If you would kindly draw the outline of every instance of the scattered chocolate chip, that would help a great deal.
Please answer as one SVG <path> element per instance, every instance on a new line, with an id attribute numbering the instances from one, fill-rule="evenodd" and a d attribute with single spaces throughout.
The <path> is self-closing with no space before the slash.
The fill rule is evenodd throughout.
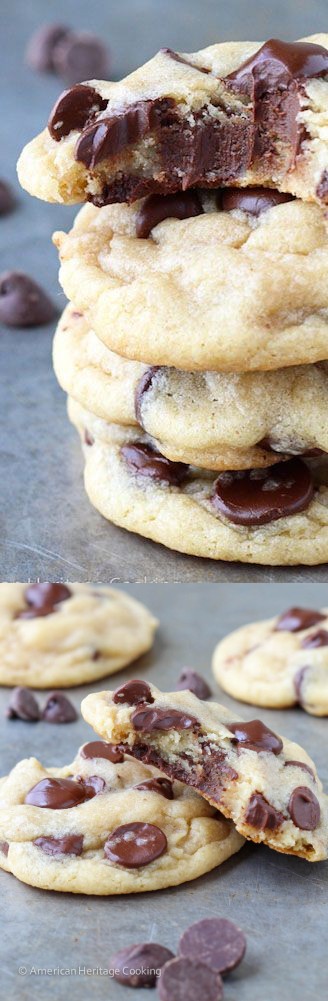
<path id="1" fill-rule="evenodd" d="M 160 1001 L 197 1001 L 206 1001 L 220 1001 L 223 997 L 223 984 L 220 975 L 201 962 L 191 960 L 182 956 L 166 963 L 162 970 L 157 989 Z"/>
<path id="2" fill-rule="evenodd" d="M 290 759 L 292 760 L 286 760 L 283 767 L 290 766 L 298 767 L 310 774 L 316 782 L 316 777 L 314 772 L 312 768 L 304 762 L 298 760 L 294 760 Z"/>
<path id="3" fill-rule="evenodd" d="M 31 691 L 24 687 L 19 686 L 13 689 L 6 712 L 6 716 L 10 719 L 19 719 L 30 722 L 34 722 L 40 720 L 40 711 L 38 703 L 35 697 Z"/>
<path id="4" fill-rule="evenodd" d="M 279 617 L 273 631 L 280 631 L 297 632 L 309 628 L 326 619 L 326 615 L 315 610 L 295 607 L 289 609 Z"/>
<path id="5" fill-rule="evenodd" d="M 130 706 L 136 705 L 144 702 L 149 703 L 153 703 L 154 699 L 151 693 L 151 689 L 147 683 L 136 679 L 128 682 L 121 687 L 115 690 L 113 697 L 114 704 L 126 704 Z"/>
<path id="6" fill-rule="evenodd" d="M 0 322 L 10 327 L 29 327 L 40 326 L 48 323 L 56 317 L 57 311 L 48 296 L 34 280 L 24 273 L 16 271 L 8 271 L 0 274 Z"/>
<path id="7" fill-rule="evenodd" d="M 30 618 L 44 616 L 51 614 L 56 611 L 56 606 L 71 597 L 72 592 L 66 585 L 58 583 L 47 583 L 43 582 L 29 585 L 24 592 L 24 599 L 29 607 L 16 614 L 16 618 Z"/>
<path id="8" fill-rule="evenodd" d="M 0 852 L 6 856 L 7 858 L 9 850 L 9 846 L 8 842 L 4 841 L 0 841 Z"/>
<path id="9" fill-rule="evenodd" d="M 77 720 L 78 715 L 71 701 L 60 691 L 52 691 L 49 695 L 42 713 L 42 719 L 50 723 L 58 724 L 67 723 Z"/>
<path id="10" fill-rule="evenodd" d="M 68 135 L 72 131 L 76 130 L 80 131 L 102 110 L 106 107 L 107 103 L 93 87 L 87 85 L 79 84 L 69 90 L 63 92 L 57 100 L 51 112 L 48 122 L 48 129 L 52 138 L 56 141 L 60 141 L 64 137 Z"/>
<path id="11" fill-rule="evenodd" d="M 83 745 L 80 756 L 86 759 L 95 758 L 103 758 L 115 763 L 122 763 L 124 760 L 124 755 L 117 745 L 100 741 L 94 741 Z"/>
<path id="12" fill-rule="evenodd" d="M 201 700 L 205 700 L 211 697 L 212 693 L 210 687 L 202 676 L 191 668 L 185 668 L 181 673 L 176 686 L 176 690 L 188 690 Z"/>
<path id="13" fill-rule="evenodd" d="M 58 24 L 47 24 L 41 26 L 32 36 L 27 46 L 26 53 L 26 63 L 34 70 L 41 73 L 54 71 L 53 55 L 56 46 L 60 42 L 69 34 L 70 29 L 65 26 Z"/>
<path id="14" fill-rule="evenodd" d="M 305 637 L 301 644 L 301 648 L 306 649 L 313 648 L 317 648 L 324 647 L 328 645 L 328 631 L 323 629 L 322 629 L 309 636 Z"/>
<path id="15" fill-rule="evenodd" d="M 154 194 L 145 199 L 138 212 L 136 219 L 136 234 L 138 238 L 147 239 L 153 228 L 163 221 L 168 218 L 176 218 L 181 220 L 197 216 L 203 213 L 203 210 L 199 195 L 196 191 L 190 190 L 189 191 L 166 195 L 158 195 Z"/>
<path id="16" fill-rule="evenodd" d="M 251 75 L 256 76 L 263 86 L 264 91 L 275 88 L 289 80 L 296 79 L 311 78 L 328 74 L 328 52 L 324 47 L 311 43 L 299 42 L 289 43 L 276 39 L 270 39 L 235 71 L 227 76 L 226 80 L 240 83 Z"/>
<path id="17" fill-rule="evenodd" d="M 42 836 L 34 840 L 33 844 L 47 854 L 53 856 L 61 855 L 62 854 L 66 855 L 81 856 L 83 849 L 83 835 L 66 835 L 61 838 L 49 837 Z"/>
<path id="18" fill-rule="evenodd" d="M 57 43 L 53 52 L 53 60 L 55 71 L 68 85 L 76 84 L 83 80 L 104 79 L 108 78 L 110 63 L 108 50 L 100 38 L 90 33 L 84 32 L 71 32 Z"/>
<path id="19" fill-rule="evenodd" d="M 279 204 L 294 200 L 294 196 L 277 191 L 273 189 L 258 187 L 252 187 L 250 188 L 228 188 L 223 190 L 219 195 L 219 204 L 223 211 L 228 211 L 239 210 L 247 212 L 257 217 L 262 213 Z"/>
<path id="20" fill-rule="evenodd" d="M 148 709 L 137 708 L 131 715 L 131 720 L 135 730 L 139 731 L 150 732 L 157 730 L 164 731 L 172 729 L 181 730 L 190 729 L 199 730 L 200 724 L 198 720 L 193 716 L 174 709 L 164 709 L 160 708 Z"/>
<path id="21" fill-rule="evenodd" d="M 27 794 L 24 801 L 26 804 L 49 809 L 66 809 L 76 806 L 95 795 L 94 790 L 86 790 L 85 786 L 78 782 L 72 779 L 44 778 L 37 783 Z"/>
<path id="22" fill-rule="evenodd" d="M 101 119 L 84 130 L 75 147 L 75 157 L 77 161 L 83 162 L 86 167 L 93 169 L 98 163 L 107 158 L 116 156 L 128 146 L 136 143 L 152 130 L 157 128 L 175 103 L 172 99 L 158 99 L 141 101 L 129 106 L 123 111 Z"/>
<path id="23" fill-rule="evenodd" d="M 248 722 L 243 721 L 234 723 L 229 723 L 228 728 L 235 736 L 235 740 L 242 748 L 252 750 L 259 753 L 265 751 L 277 755 L 281 752 L 283 745 L 281 738 L 272 731 L 260 720 L 253 720 Z"/>
<path id="24" fill-rule="evenodd" d="M 137 443 L 122 446 L 120 450 L 122 456 L 131 470 L 139 475 L 158 481 L 165 482 L 173 486 L 179 486 L 185 480 L 189 470 L 189 466 L 181 462 L 173 462 L 148 445 Z"/>
<path id="25" fill-rule="evenodd" d="M 16 198 L 10 185 L 5 181 L 0 179 L 0 216 L 4 216 L 8 214 L 13 211 L 16 206 Z"/>
<path id="26" fill-rule="evenodd" d="M 156 373 L 160 370 L 160 366 L 152 366 L 146 370 L 137 385 L 135 393 L 135 412 L 138 423 L 142 426 L 142 406 L 143 398 L 151 386 Z"/>
<path id="27" fill-rule="evenodd" d="M 135 822 L 117 827 L 108 838 L 104 847 L 106 857 L 112 861 L 127 868 L 138 868 L 149 864 L 164 854 L 167 849 L 167 841 L 164 832 L 157 826 L 147 823 Z"/>
<path id="28" fill-rule="evenodd" d="M 178 949 L 179 954 L 192 960 L 197 956 L 197 960 L 223 976 L 235 968 L 243 959 L 246 949 L 246 940 L 242 930 L 229 920 L 222 918 L 208 918 L 194 923 L 185 931 L 180 939 Z"/>
<path id="29" fill-rule="evenodd" d="M 248 806 L 246 810 L 244 819 L 246 823 L 258 830 L 276 830 L 283 822 L 285 818 L 282 813 L 276 810 L 265 798 L 261 793 L 254 793 L 250 798 Z"/>
<path id="30" fill-rule="evenodd" d="M 261 470 L 232 471 L 220 473 L 214 485 L 214 490 L 210 499 L 214 508 L 233 523 L 245 525 L 260 525 L 296 514 L 309 506 L 314 494 L 314 486 L 310 470 L 300 459 L 293 459 Z"/>
<path id="31" fill-rule="evenodd" d="M 159 777 L 153 779 L 147 780 L 133 787 L 138 790 L 145 791 L 149 791 L 154 792 L 163 796 L 170 801 L 174 798 L 172 782 L 166 778 Z"/>
<path id="32" fill-rule="evenodd" d="M 174 957 L 172 952 L 168 949 L 156 943 L 144 943 L 140 944 L 132 945 L 121 950 L 111 957 L 109 965 L 110 970 L 114 970 L 114 979 L 121 984 L 135 988 L 144 987 L 154 987 L 159 973 L 166 962 Z"/>
<path id="33" fill-rule="evenodd" d="M 320 806 L 316 797 L 309 788 L 300 786 L 293 790 L 288 805 L 289 812 L 294 824 L 302 830 L 313 830 L 318 826 L 320 819 Z"/>

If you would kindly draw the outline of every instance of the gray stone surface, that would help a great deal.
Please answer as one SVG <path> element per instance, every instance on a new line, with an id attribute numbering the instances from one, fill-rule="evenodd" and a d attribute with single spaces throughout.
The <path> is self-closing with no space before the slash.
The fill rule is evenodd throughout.
<path id="1" fill-rule="evenodd" d="M 9 1001 L 54 998 L 58 1001 L 79 1001 L 93 997 L 98 1001 L 126 1001 L 134 995 L 105 976 L 30 975 L 31 967 L 107 967 L 112 953 L 130 943 L 146 940 L 161 942 L 174 951 L 182 931 L 194 920 L 215 915 L 231 918 L 243 928 L 249 942 L 244 963 L 225 981 L 225 1001 L 325 1001 L 327 994 L 327 958 L 326 933 L 328 918 L 327 891 L 328 863 L 311 863 L 248 844 L 239 854 L 213 872 L 189 884 L 164 891 L 117 898 L 97 898 L 52 893 L 30 888 L 0 870 L 0 961 L 2 994 Z M 328 787 L 327 744 L 327 721 L 311 717 L 298 709 L 283 711 L 264 711 L 236 702 L 220 692 L 212 678 L 210 667 L 212 651 L 220 636 L 244 623 L 278 613 L 295 603 L 317 608 L 326 601 L 325 589 L 317 585 L 256 586 L 194 585 L 129 586 L 128 591 L 146 603 L 162 622 L 153 651 L 128 670 L 95 685 L 69 691 L 77 708 L 88 690 L 115 687 L 132 676 L 143 677 L 167 691 L 172 690 L 184 665 L 198 669 L 212 685 L 214 697 L 233 709 L 235 719 L 261 717 L 271 728 L 301 743 L 315 760 L 322 779 Z M 92 731 L 82 720 L 59 728 L 45 723 L 30 724 L 2 719 L 10 691 L 0 690 L 0 742 L 1 774 L 6 773 L 19 759 L 33 754 L 47 765 L 70 763 L 79 744 L 92 738 Z M 153 995 L 142 989 L 135 996 L 142 1001 Z M 24 977 L 17 973 L 20 965 L 28 971 Z"/>
<path id="2" fill-rule="evenodd" d="M 67 423 L 64 400 L 51 371 L 51 328 L 34 331 L 2 331 L 0 339 L 0 382 L 1 404 L 0 470 L 1 493 L 0 526 L 0 553 L 3 576 L 10 580 L 32 578 L 57 579 L 77 576 L 80 580 L 116 578 L 121 581 L 231 581 L 326 580 L 326 568 L 270 569 L 216 563 L 178 555 L 107 524 L 89 505 L 82 486 L 82 460 L 76 435 Z M 113 55 L 113 77 L 120 78 L 164 45 L 191 51 L 219 39 L 255 37 L 261 39 L 275 35 L 290 38 L 325 28 L 326 0 L 265 3 L 252 0 L 230 0 L 229 4 L 210 0 L 122 0 L 118 3 L 59 0 L 1 0 L 1 140 L 0 175 L 15 182 L 15 163 L 23 144 L 40 130 L 61 86 L 54 77 L 34 74 L 24 64 L 24 48 L 29 37 L 40 21 L 60 21 L 99 32 L 108 39 Z M 20 202 L 15 213 L 0 221 L 0 271 L 9 268 L 25 269 L 50 291 L 62 309 L 65 300 L 57 282 L 57 259 L 50 237 L 54 228 L 69 228 L 74 210 L 43 204 L 17 190 Z"/>

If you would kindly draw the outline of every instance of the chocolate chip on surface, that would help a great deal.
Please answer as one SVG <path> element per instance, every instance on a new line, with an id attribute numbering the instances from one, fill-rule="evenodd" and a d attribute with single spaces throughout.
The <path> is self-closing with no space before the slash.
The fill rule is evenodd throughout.
<path id="1" fill-rule="evenodd" d="M 223 984 L 220 975 L 201 962 L 193 961 L 185 957 L 179 957 L 164 964 L 157 988 L 160 1001 L 220 1001 L 223 997 Z"/>
<path id="2" fill-rule="evenodd" d="M 276 830 L 285 820 L 283 814 L 270 804 L 261 793 L 256 792 L 251 796 L 246 810 L 244 819 L 246 823 L 258 830 Z"/>
<path id="3" fill-rule="evenodd" d="M 90 776 L 76 776 L 76 780 L 82 783 L 85 789 L 86 794 L 86 798 L 93 798 L 93 796 L 102 793 L 106 787 L 106 783 L 104 779 L 100 776 L 96 775 Z"/>
<path id="4" fill-rule="evenodd" d="M 260 80 L 264 92 L 270 89 L 278 88 L 280 82 L 286 82 L 293 79 L 297 80 L 325 75 L 328 73 L 328 51 L 323 47 L 314 43 L 300 42 L 290 43 L 277 39 L 269 39 L 260 49 L 233 72 L 224 79 L 240 83 L 251 75 Z"/>
<path id="5" fill-rule="evenodd" d="M 326 615 L 315 610 L 296 607 L 293 607 L 282 613 L 278 619 L 274 628 L 274 631 L 279 631 L 298 632 L 309 628 L 326 619 Z"/>
<path id="6" fill-rule="evenodd" d="M 231 188 L 223 189 L 219 197 L 222 210 L 227 211 L 239 210 L 247 212 L 257 217 L 262 213 L 277 205 L 293 200 L 295 196 L 276 191 L 273 189 L 257 187 L 249 188 Z"/>
<path id="7" fill-rule="evenodd" d="M 144 702 L 149 703 L 153 703 L 154 699 L 151 693 L 151 689 L 147 683 L 137 679 L 129 681 L 115 691 L 113 695 L 113 700 L 114 704 L 126 704 L 130 706 L 136 705 Z"/>
<path id="8" fill-rule="evenodd" d="M 261 470 L 232 471 L 220 473 L 214 485 L 214 489 L 210 499 L 214 509 L 234 523 L 248 526 L 265 524 L 307 509 L 314 495 L 314 486 L 310 470 L 300 459 L 293 459 Z"/>
<path id="9" fill-rule="evenodd" d="M 50 723 L 58 724 L 71 722 L 76 720 L 78 716 L 74 706 L 65 694 L 59 691 L 54 691 L 49 694 L 42 712 L 42 719 Z"/>
<path id="10" fill-rule="evenodd" d="M 70 86 L 84 80 L 107 79 L 110 67 L 109 51 L 100 38 L 90 33 L 72 31 L 58 41 L 53 52 L 53 62 L 56 73 Z"/>
<path id="11" fill-rule="evenodd" d="M 150 942 L 132 945 L 121 950 L 111 957 L 109 964 L 110 970 L 114 970 L 114 979 L 120 983 L 134 988 L 141 987 L 154 987 L 158 976 L 164 964 L 174 957 L 170 950 L 159 944 Z"/>
<path id="12" fill-rule="evenodd" d="M 163 796 L 167 799 L 171 800 L 174 798 L 172 782 L 168 779 L 163 777 L 156 778 L 147 780 L 133 787 L 136 789 L 142 791 L 149 791 L 157 793 Z"/>
<path id="13" fill-rule="evenodd" d="M 328 646 L 328 630 L 321 629 L 315 633 L 308 636 L 302 641 L 301 646 L 304 649 L 318 648 Z"/>
<path id="14" fill-rule="evenodd" d="M 42 616 L 46 616 L 53 613 L 57 610 L 57 605 L 71 597 L 72 592 L 65 584 L 42 582 L 33 584 L 27 586 L 24 592 L 24 599 L 29 607 L 17 613 L 16 618 L 32 618 Z"/>
<path id="15" fill-rule="evenodd" d="M 235 736 L 235 741 L 243 748 L 258 752 L 269 752 L 278 755 L 281 751 L 283 747 L 283 743 L 280 737 L 272 731 L 260 720 L 253 720 L 248 722 L 243 721 L 234 723 L 229 723 L 228 728 Z"/>
<path id="16" fill-rule="evenodd" d="M 154 194 L 145 199 L 138 212 L 136 219 L 136 234 L 138 238 L 144 239 L 148 238 L 153 228 L 163 221 L 168 218 L 175 218 L 181 220 L 197 216 L 203 213 L 203 210 L 199 195 L 196 191 L 190 190 L 189 191 L 166 195 L 158 195 Z"/>
<path id="17" fill-rule="evenodd" d="M 7 271 L 0 274 L 0 322 L 10 327 L 29 327 L 40 326 L 48 323 L 56 317 L 57 311 L 54 305 L 47 295 L 36 282 L 23 272 L 13 271 Z"/>
<path id="18" fill-rule="evenodd" d="M 168 459 L 150 446 L 141 443 L 123 445 L 120 450 L 121 455 L 126 462 L 131 471 L 144 477 L 164 482 L 174 486 L 179 486 L 186 479 L 189 469 L 187 464 L 180 462 L 174 462 Z"/>
<path id="19" fill-rule="evenodd" d="M 200 724 L 198 720 L 193 716 L 179 711 L 180 710 L 159 708 L 149 709 L 137 708 L 133 713 L 131 717 L 131 722 L 133 723 L 134 729 L 138 731 L 151 732 L 156 730 L 165 731 L 173 729 L 180 730 L 190 729 L 199 730 Z"/>
<path id="20" fill-rule="evenodd" d="M 84 759 L 103 758 L 115 763 L 122 763 L 124 760 L 124 755 L 117 745 L 108 743 L 101 741 L 93 741 L 83 745 L 81 752 L 81 757 L 86 758 Z"/>
<path id="21" fill-rule="evenodd" d="M 54 67 L 53 56 L 55 48 L 63 39 L 69 35 L 70 29 L 66 26 L 58 24 L 44 24 L 33 34 L 28 43 L 25 55 L 27 65 L 32 69 L 40 73 L 47 72 L 54 72 Z"/>
<path id="22" fill-rule="evenodd" d="M 321 812 L 319 803 L 316 797 L 309 788 L 300 786 L 294 789 L 291 795 L 288 806 L 289 812 L 294 824 L 302 830 L 313 830 L 319 825 Z"/>
<path id="23" fill-rule="evenodd" d="M 94 88 L 85 84 L 79 84 L 65 91 L 60 95 L 51 111 L 48 121 L 48 129 L 52 138 L 57 141 L 68 135 L 71 131 L 78 130 L 82 130 L 86 125 L 90 123 L 97 113 L 105 108 L 107 103 Z"/>
<path id="24" fill-rule="evenodd" d="M 205 700 L 211 697 L 212 691 L 204 678 L 197 672 L 191 668 L 185 668 L 181 673 L 176 686 L 176 690 L 189 690 L 201 700 Z"/>
<path id="25" fill-rule="evenodd" d="M 314 772 L 312 768 L 306 763 L 302 761 L 289 759 L 291 760 L 286 760 L 284 764 L 284 767 L 291 766 L 298 767 L 310 774 L 316 782 L 316 777 Z"/>
<path id="26" fill-rule="evenodd" d="M 6 856 L 7 857 L 8 856 L 9 848 L 9 843 L 6 841 L 0 841 L 0 852 Z"/>
<path id="27" fill-rule="evenodd" d="M 232 922 L 226 919 L 214 917 L 201 920 L 191 925 L 183 934 L 180 939 L 178 949 L 179 954 L 192 960 L 196 957 L 198 961 L 206 965 L 223 976 L 235 968 L 243 959 L 246 949 L 246 939 L 242 931 Z"/>
<path id="28" fill-rule="evenodd" d="M 83 784 L 70 778 L 65 779 L 53 778 L 48 777 L 43 779 L 30 789 L 26 796 L 24 801 L 26 804 L 42 808 L 55 809 L 65 809 L 74 807 L 85 801 L 95 795 L 94 789 L 87 790 Z"/>
<path id="29" fill-rule="evenodd" d="M 16 198 L 10 185 L 4 180 L 0 179 L 0 216 L 4 216 L 8 214 L 13 211 L 16 206 Z"/>
<path id="30" fill-rule="evenodd" d="M 22 686 L 18 686 L 13 689 L 6 711 L 6 716 L 10 719 L 19 719 L 30 722 L 37 722 L 40 718 L 40 711 L 38 703 L 32 692 L 28 689 Z"/>
<path id="31" fill-rule="evenodd" d="M 138 868 L 149 864 L 164 854 L 167 849 L 167 840 L 163 831 L 157 826 L 147 823 L 135 822 L 117 827 L 108 838 L 104 847 L 105 855 L 109 860 L 126 868 Z"/>
<path id="32" fill-rule="evenodd" d="M 63 855 L 61 854 L 68 855 L 81 856 L 83 849 L 83 835 L 66 835 L 61 838 L 49 837 L 43 836 L 34 840 L 33 844 L 47 854 L 52 856 Z"/>
<path id="33" fill-rule="evenodd" d="M 144 396 L 151 387 L 153 380 L 160 368 L 159 366 L 153 366 L 146 369 L 146 370 L 138 382 L 135 393 L 135 412 L 138 423 L 142 426 L 142 405 Z"/>

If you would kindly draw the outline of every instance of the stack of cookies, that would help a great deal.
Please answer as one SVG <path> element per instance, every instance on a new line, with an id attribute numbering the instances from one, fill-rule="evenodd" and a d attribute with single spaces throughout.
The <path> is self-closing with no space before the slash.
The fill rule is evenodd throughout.
<path id="1" fill-rule="evenodd" d="M 318 35 L 298 43 L 224 43 L 187 56 L 166 49 L 120 83 L 93 81 L 75 86 L 60 96 L 51 114 L 47 129 L 23 150 L 19 165 L 20 182 L 33 194 L 50 201 L 86 202 L 69 234 L 54 234 L 61 258 L 60 281 L 69 301 L 55 336 L 54 361 L 58 380 L 69 396 L 69 416 L 80 432 L 85 454 L 85 485 L 92 504 L 110 521 L 182 552 L 217 559 L 270 564 L 316 564 L 328 561 L 328 483 L 322 455 L 328 451 L 328 283 L 328 235 L 325 207 L 328 203 L 328 35 Z"/>

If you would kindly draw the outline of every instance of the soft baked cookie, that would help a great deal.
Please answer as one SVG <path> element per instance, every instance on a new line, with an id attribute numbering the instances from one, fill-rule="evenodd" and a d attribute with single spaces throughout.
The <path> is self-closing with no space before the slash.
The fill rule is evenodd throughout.
<path id="1" fill-rule="evenodd" d="M 104 677 L 121 669 L 151 648 L 157 621 L 143 605 L 124 592 L 107 587 L 80 583 L 61 584 L 57 583 L 28 584 L 27 583 L 0 583 L 0 685 L 20 685 L 40 688 L 65 687 L 77 685 Z"/>
<path id="2" fill-rule="evenodd" d="M 72 765 L 61 768 L 45 768 L 34 757 L 21 761 L 0 784 L 0 865 L 28 884 L 51 890 L 99 895 L 119 894 L 160 889 L 192 880 L 219 865 L 240 849 L 244 841 L 229 821 L 184 785 L 166 780 L 156 769 L 127 758 L 113 745 L 94 741 L 81 747 Z"/>
<path id="3" fill-rule="evenodd" d="M 216 647 L 213 657 L 213 672 L 221 688 L 237 699 L 256 705 L 274 708 L 283 708 L 298 704 L 309 713 L 318 716 L 328 715 L 328 610 L 317 611 L 299 608 L 292 608 L 277 618 L 247 625 L 226 636 Z"/>
<path id="4" fill-rule="evenodd" d="M 138 759 L 158 767 L 171 778 L 178 779 L 193 787 L 234 822 L 238 831 L 250 840 L 264 843 L 278 851 L 301 856 L 311 861 L 318 861 L 328 856 L 328 798 L 324 793 L 313 762 L 300 746 L 274 733 L 259 720 L 236 721 L 232 713 L 219 704 L 205 703 L 189 692 L 162 693 L 155 687 L 135 679 L 115 691 L 91 694 L 83 700 L 81 708 L 83 716 L 104 739 L 119 743 L 126 752 Z"/>
<path id="5" fill-rule="evenodd" d="M 48 127 L 24 149 L 17 167 L 21 184 L 31 193 L 46 200 L 72 203 L 87 199 L 99 204 L 133 200 L 144 195 L 173 192 L 199 186 L 210 188 L 225 185 L 268 184 L 306 199 L 328 202 L 327 176 L 328 158 L 326 127 L 328 100 L 328 34 L 317 34 L 294 44 L 272 39 L 262 45 L 258 42 L 230 42 L 216 44 L 192 54 L 180 54 L 165 48 L 152 59 L 120 82 L 93 81 L 78 85 L 61 94 L 49 118 Z"/>
<path id="6" fill-rule="evenodd" d="M 213 559 L 272 565 L 318 564 L 328 562 L 328 500 L 327 471 L 324 465 L 315 477 L 302 460 L 295 459 L 264 470 L 215 473 L 172 462 L 151 447 L 147 438 L 135 429 L 107 425 L 108 442 L 90 437 L 87 425 L 81 421 L 81 407 L 77 419 L 76 408 L 71 403 L 68 414 L 79 430 L 85 457 L 85 485 L 90 501 L 104 517 L 118 525 L 177 551 Z"/>
<path id="7" fill-rule="evenodd" d="M 320 448 L 328 453 L 328 363 L 261 373 L 231 374 L 210 372 L 189 373 L 169 367 L 150 367 L 120 357 L 106 348 L 89 327 L 85 318 L 71 304 L 66 307 L 56 331 L 53 354 L 55 371 L 62 388 L 84 408 L 106 422 L 142 426 L 161 452 L 174 461 L 183 461 L 215 469 L 238 469 L 270 465 L 282 458 L 281 453 L 299 454 Z"/>
<path id="8" fill-rule="evenodd" d="M 145 204 L 108 206 L 100 209 L 88 204 L 80 211 L 69 234 L 57 233 L 54 238 L 61 257 L 60 280 L 66 295 L 80 311 L 87 313 L 92 327 L 107 347 L 123 356 L 155 365 L 168 365 L 187 370 L 244 371 L 308 364 L 327 358 L 328 320 L 328 221 L 319 207 L 293 200 L 267 207 L 275 193 L 258 194 L 233 190 L 233 208 L 226 199 L 217 201 L 214 194 L 197 193 L 201 213 L 188 218 L 174 218 L 170 200 L 147 240 L 137 236 L 137 224 Z"/>

